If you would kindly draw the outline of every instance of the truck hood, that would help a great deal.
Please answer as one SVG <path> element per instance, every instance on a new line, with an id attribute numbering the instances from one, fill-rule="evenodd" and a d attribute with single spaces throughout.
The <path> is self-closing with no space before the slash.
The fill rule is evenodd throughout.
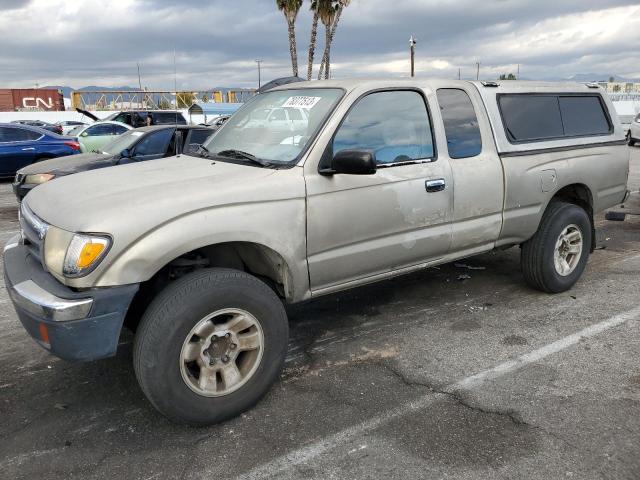
<path id="1" fill-rule="evenodd" d="M 19 173 L 25 174 L 53 173 L 57 177 L 88 170 L 110 166 L 113 164 L 114 156 L 109 154 L 85 153 L 55 158 L 35 163 L 27 166 L 19 170 Z"/>
<path id="2" fill-rule="evenodd" d="M 275 170 L 244 164 L 237 164 L 184 155 L 173 157 L 82 172 L 50 181 L 33 190 L 24 200 L 32 211 L 48 223 L 71 232 L 102 232 L 116 235 L 121 228 L 145 232 L 175 218 L 195 211 L 218 207 L 227 204 L 258 202 L 304 197 L 304 189 L 301 168 L 294 167 L 288 170 Z"/>

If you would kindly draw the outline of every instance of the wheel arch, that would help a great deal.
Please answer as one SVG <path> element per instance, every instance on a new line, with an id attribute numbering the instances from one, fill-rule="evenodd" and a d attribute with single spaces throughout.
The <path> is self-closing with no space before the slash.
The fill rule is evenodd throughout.
<path id="1" fill-rule="evenodd" d="M 573 204 L 583 208 L 588 215 L 591 226 L 591 252 L 593 252 L 595 248 L 595 229 L 593 205 L 593 195 L 591 189 L 586 185 L 582 183 L 573 183 L 560 188 L 550 199 L 545 208 L 545 214 L 549 206 L 554 202 L 561 201 Z"/>
<path id="2" fill-rule="evenodd" d="M 128 327 L 135 330 L 137 323 L 153 298 L 163 289 L 173 281 L 185 274 L 198 269 L 207 268 L 226 268 L 249 273 L 269 285 L 279 297 L 288 302 L 294 302 L 298 293 L 295 289 L 296 285 L 292 269 L 284 256 L 271 247 L 260 243 L 248 241 L 230 241 L 206 245 L 183 252 L 164 264 L 156 268 L 148 279 L 140 283 L 140 288 L 133 299 L 125 323 Z"/>

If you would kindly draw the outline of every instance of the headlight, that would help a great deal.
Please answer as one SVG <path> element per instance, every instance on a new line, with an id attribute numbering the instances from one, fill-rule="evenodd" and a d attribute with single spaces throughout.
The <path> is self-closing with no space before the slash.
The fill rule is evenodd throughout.
<path id="1" fill-rule="evenodd" d="M 55 174 L 45 173 L 39 174 L 32 174 L 26 175 L 24 183 L 27 184 L 41 184 L 51 180 L 51 179 L 55 178 Z"/>
<path id="2" fill-rule="evenodd" d="M 67 277 L 79 277 L 85 275 L 95 268 L 106 254 L 111 244 L 111 240 L 108 236 L 103 236 L 80 234 L 75 234 L 71 240 L 67 249 L 63 264 L 62 272 Z"/>

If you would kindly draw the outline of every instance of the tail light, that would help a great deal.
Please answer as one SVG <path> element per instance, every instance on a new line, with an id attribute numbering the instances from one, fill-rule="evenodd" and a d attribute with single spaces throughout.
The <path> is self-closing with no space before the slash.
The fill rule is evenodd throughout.
<path id="1" fill-rule="evenodd" d="M 73 150 L 78 151 L 80 151 L 80 145 L 78 142 L 72 141 L 65 141 L 64 144 L 68 146 Z"/>

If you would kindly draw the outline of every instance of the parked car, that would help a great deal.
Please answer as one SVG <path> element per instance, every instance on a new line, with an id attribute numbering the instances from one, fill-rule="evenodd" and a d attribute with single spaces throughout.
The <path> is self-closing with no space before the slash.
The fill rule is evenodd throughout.
<path id="1" fill-rule="evenodd" d="M 99 153 L 85 153 L 69 158 L 58 158 L 33 164 L 23 168 L 17 172 L 12 186 L 18 201 L 22 201 L 26 194 L 36 186 L 56 178 L 84 171 L 172 156 L 180 153 L 188 148 L 194 151 L 216 130 L 205 127 L 179 126 L 153 126 L 131 130 L 117 137 L 104 147 L 103 151 Z"/>
<path id="2" fill-rule="evenodd" d="M 216 130 L 220 128 L 231 116 L 232 115 L 220 115 L 209 122 L 200 124 L 201 125 L 208 126 Z"/>
<path id="3" fill-rule="evenodd" d="M 180 111 L 164 110 L 134 110 L 130 111 L 124 111 L 116 112 L 103 119 L 108 120 L 115 121 L 127 124 L 135 128 L 142 127 L 147 125 L 147 118 L 150 114 L 153 120 L 152 125 L 187 125 L 187 121 Z M 97 121 L 101 121 L 98 117 L 87 111 L 80 109 L 75 109 L 79 112 Z"/>
<path id="4" fill-rule="evenodd" d="M 59 125 L 49 123 L 44 121 L 36 120 L 15 120 L 10 123 L 14 123 L 31 126 L 38 127 L 60 135 L 63 135 L 64 132 L 62 127 Z"/>
<path id="5" fill-rule="evenodd" d="M 640 112 L 634 119 L 632 123 L 630 124 L 629 129 L 627 134 L 628 146 L 634 146 L 636 142 L 640 142 Z"/>
<path id="6" fill-rule="evenodd" d="M 70 131 L 68 135 L 76 138 L 80 144 L 81 151 L 84 153 L 97 151 L 101 152 L 107 144 L 113 141 L 114 137 L 121 135 L 134 128 L 129 125 L 114 121 L 101 121 L 85 126 L 79 126 Z"/>
<path id="7" fill-rule="evenodd" d="M 264 129 L 267 123 L 270 131 L 277 132 L 283 131 L 288 132 L 297 132 L 306 130 L 308 123 L 308 114 L 306 110 L 302 108 L 286 108 L 279 107 L 275 108 L 266 108 L 253 112 L 252 116 L 248 117 L 244 126 L 247 129 L 255 128 Z"/>
<path id="8" fill-rule="evenodd" d="M 72 121 L 66 120 L 64 121 L 60 121 L 55 123 L 55 125 L 59 125 L 61 127 L 63 135 L 67 135 L 70 131 L 78 127 L 82 127 L 88 125 L 87 123 L 79 121 Z"/>
<path id="9" fill-rule="evenodd" d="M 22 124 L 8 123 L 0 123 L 0 177 L 13 177 L 20 168 L 42 160 L 80 153 L 80 145 L 73 138 L 61 136 L 47 130 Z"/>
<path id="10" fill-rule="evenodd" d="M 610 99 L 601 88 L 581 84 L 508 81 L 501 83 L 419 79 L 367 80 L 358 79 L 305 82 L 277 88 L 253 97 L 193 154 L 70 175 L 42 185 L 26 196 L 21 206 L 21 235 L 10 240 L 4 251 L 5 283 L 22 324 L 43 348 L 66 360 L 91 360 L 114 355 L 123 323 L 135 332 L 133 359 L 137 379 L 150 402 L 171 420 L 200 425 L 223 421 L 253 406 L 279 377 L 288 347 L 288 321 L 283 303 L 295 303 L 500 248 L 521 246 L 521 268 L 528 285 L 547 293 L 565 292 L 578 281 L 595 246 L 594 214 L 626 199 L 630 152 Z M 286 105 L 307 110 L 304 136 L 277 129 L 269 122 L 247 129 L 254 113 Z"/>

